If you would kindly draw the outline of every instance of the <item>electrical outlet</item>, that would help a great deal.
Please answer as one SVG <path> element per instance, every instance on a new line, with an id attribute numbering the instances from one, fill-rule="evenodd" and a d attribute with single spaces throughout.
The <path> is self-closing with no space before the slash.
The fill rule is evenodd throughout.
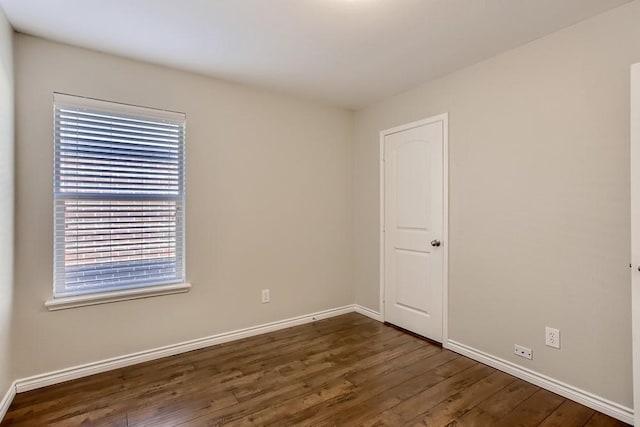
<path id="1" fill-rule="evenodd" d="M 532 355 L 532 350 L 528 348 L 515 344 L 514 347 L 514 354 L 518 355 L 518 356 L 526 358 L 530 360 L 532 360 L 533 356 Z"/>
<path id="2" fill-rule="evenodd" d="M 560 331 L 557 329 L 549 327 L 546 327 L 545 332 L 545 343 L 547 346 L 559 349 L 560 347 Z"/>
<path id="3" fill-rule="evenodd" d="M 261 292 L 261 303 L 269 303 L 270 301 L 270 290 L 268 289 L 263 289 Z"/>

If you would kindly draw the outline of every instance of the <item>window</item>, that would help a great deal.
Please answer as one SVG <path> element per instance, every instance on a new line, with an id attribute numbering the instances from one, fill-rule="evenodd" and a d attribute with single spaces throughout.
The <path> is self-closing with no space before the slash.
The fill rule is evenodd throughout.
<path id="1" fill-rule="evenodd" d="M 55 138 L 54 191 L 55 240 L 54 263 L 54 298 L 173 284 L 184 282 L 184 206 L 185 114 L 138 107 L 54 93 L 54 128 Z"/>

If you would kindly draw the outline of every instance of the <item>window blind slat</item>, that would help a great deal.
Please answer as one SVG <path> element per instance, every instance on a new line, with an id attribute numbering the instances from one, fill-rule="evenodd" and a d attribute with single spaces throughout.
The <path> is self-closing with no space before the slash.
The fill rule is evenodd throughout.
<path id="1" fill-rule="evenodd" d="M 82 145 L 102 146 L 115 149 L 122 148 L 120 149 L 132 147 L 149 151 L 164 152 L 178 152 L 177 143 L 173 143 L 169 140 L 163 141 L 154 141 L 146 139 L 126 136 L 120 137 L 116 137 L 116 135 L 96 135 L 84 134 L 80 132 L 58 132 L 56 136 L 61 139 L 62 142 L 67 144 Z"/>
<path id="2" fill-rule="evenodd" d="M 128 106 L 119 112 L 120 105 L 92 100 L 83 106 L 83 99 L 60 96 L 54 99 L 55 174 L 54 178 L 55 218 L 54 293 L 56 297 L 145 286 L 184 282 L 184 114 L 179 120 L 160 119 L 158 111 Z M 174 119 L 178 113 L 170 113 Z"/>
<path id="3" fill-rule="evenodd" d="M 160 132 L 143 130 L 125 129 L 121 128 L 115 129 L 111 127 L 103 126 L 84 126 L 78 123 L 71 123 L 67 121 L 60 121 L 60 126 L 57 133 L 62 136 L 66 134 L 77 135 L 99 136 L 106 137 L 115 137 L 139 140 L 140 141 L 147 141 L 165 143 L 172 145 L 178 145 L 180 142 L 179 134 L 171 132 Z"/>
<path id="4" fill-rule="evenodd" d="M 181 124 L 163 120 L 145 120 L 140 118 L 136 118 L 125 113 L 112 113 L 98 112 L 89 108 L 76 107 L 67 109 L 65 108 L 60 108 L 56 111 L 60 118 L 69 118 L 78 121 L 88 121 L 104 123 L 112 125 L 119 124 L 123 124 L 130 127 L 148 129 L 173 130 L 178 133 L 184 128 Z M 140 111 L 152 109 L 140 108 Z M 112 106 L 117 109 L 117 106 Z"/>
<path id="5" fill-rule="evenodd" d="M 151 146 L 140 144 L 127 144 L 95 139 L 67 138 L 60 138 L 61 144 L 61 148 L 66 150 L 83 152 L 84 151 L 105 153 L 117 155 L 119 154 L 129 156 L 131 155 L 167 158 L 173 160 L 178 159 L 179 154 L 178 150 L 160 147 Z"/>
<path id="6" fill-rule="evenodd" d="M 63 118 L 59 118 L 61 129 L 66 129 L 66 127 L 71 127 L 74 129 L 83 129 L 89 131 L 111 131 L 114 129 L 112 124 L 108 123 L 87 122 L 79 120 L 67 120 Z M 179 138 L 182 132 L 178 130 L 168 129 L 134 128 L 127 126 L 119 126 L 118 129 L 122 132 L 127 132 L 133 134 L 161 136 L 165 137 L 169 135 Z"/>
<path id="7" fill-rule="evenodd" d="M 135 158 L 130 155 L 125 155 L 115 154 L 106 150 L 104 152 L 100 151 L 68 149 L 61 148 L 57 155 L 61 157 L 61 161 L 66 161 L 69 159 L 73 159 L 78 162 L 90 163 L 96 161 L 104 163 L 109 162 L 113 164 L 123 164 L 123 163 L 136 165 L 141 164 L 146 165 L 146 167 L 156 167 L 177 168 L 180 162 L 176 159 L 171 159 L 168 161 L 158 158 L 158 159 L 146 157 Z M 109 152 L 108 158 L 104 155 Z"/>

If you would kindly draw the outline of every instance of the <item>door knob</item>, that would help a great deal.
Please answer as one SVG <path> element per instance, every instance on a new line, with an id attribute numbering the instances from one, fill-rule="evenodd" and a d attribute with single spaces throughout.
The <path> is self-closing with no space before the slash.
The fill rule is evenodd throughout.
<path id="1" fill-rule="evenodd" d="M 438 240 L 433 240 L 429 243 L 431 243 L 431 246 L 435 247 L 439 247 L 441 244 L 442 243 Z"/>

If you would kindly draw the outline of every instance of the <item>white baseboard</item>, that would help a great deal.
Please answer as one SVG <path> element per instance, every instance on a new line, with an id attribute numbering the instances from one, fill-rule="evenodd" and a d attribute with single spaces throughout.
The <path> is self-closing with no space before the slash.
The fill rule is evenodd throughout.
<path id="1" fill-rule="evenodd" d="M 8 410 L 16 394 L 16 384 L 17 383 L 13 382 L 4 396 L 0 401 L 0 422 L 2 421 Z"/>
<path id="2" fill-rule="evenodd" d="M 380 313 L 366 307 L 362 306 L 358 304 L 354 304 L 355 312 L 381 322 L 383 321 L 382 317 Z"/>
<path id="3" fill-rule="evenodd" d="M 14 391 L 19 393 L 92 375 L 132 365 L 207 347 L 278 330 L 340 315 L 356 311 L 356 307 L 352 305 L 326 310 L 260 325 L 224 333 L 135 353 L 81 365 L 52 372 L 37 375 L 27 378 L 16 380 Z"/>
<path id="4" fill-rule="evenodd" d="M 448 340 L 444 346 L 445 348 L 507 373 L 581 404 L 630 424 L 634 424 L 634 414 L 633 409 L 624 406 L 539 373 L 535 371 L 525 368 L 506 360 L 494 356 L 453 340 Z"/>

